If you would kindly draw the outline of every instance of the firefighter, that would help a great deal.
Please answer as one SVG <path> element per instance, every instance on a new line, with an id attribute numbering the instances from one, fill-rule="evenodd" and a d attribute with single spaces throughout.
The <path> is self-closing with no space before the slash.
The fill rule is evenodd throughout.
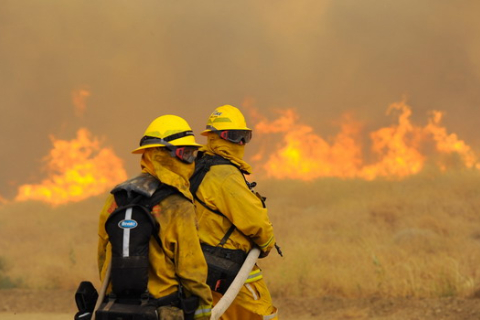
<path id="1" fill-rule="evenodd" d="M 198 307 L 195 312 L 195 320 L 210 320 L 212 301 L 211 293 L 206 283 L 207 271 L 207 265 L 201 249 L 197 231 L 197 223 L 193 203 L 193 198 L 189 188 L 189 179 L 194 170 L 194 161 L 200 145 L 196 143 L 192 130 L 186 121 L 180 117 L 172 115 L 164 115 L 156 119 L 148 126 L 140 143 L 140 147 L 131 152 L 141 155 L 141 171 L 144 176 L 153 177 L 162 183 L 174 188 L 177 193 L 167 197 L 154 206 L 151 212 L 160 225 L 158 234 L 161 242 L 150 239 L 148 257 L 149 264 L 148 277 L 148 293 L 159 301 L 166 301 L 161 299 L 167 297 L 176 297 L 180 288 L 188 296 L 197 296 L 199 301 Z M 100 215 L 99 224 L 98 263 L 101 281 L 105 276 L 107 268 L 112 256 L 112 247 L 106 229 L 105 224 L 109 216 L 118 206 L 114 198 L 111 194 L 107 200 Z"/>
<path id="2" fill-rule="evenodd" d="M 208 283 L 212 291 L 214 305 L 218 302 L 234 278 L 232 271 L 237 272 L 253 246 L 257 246 L 261 251 L 260 258 L 265 258 L 276 244 L 272 225 L 267 214 L 263 198 L 252 190 L 244 175 L 250 174 L 252 170 L 249 164 L 243 160 L 245 145 L 251 141 L 252 130 L 247 127 L 244 117 L 238 109 L 228 104 L 215 109 L 208 119 L 206 130 L 200 133 L 208 138 L 206 145 L 200 149 L 201 158 L 197 159 L 195 174 L 191 181 L 191 190 L 195 199 L 195 205 L 199 227 L 199 235 L 209 268 Z M 261 269 L 256 264 L 246 282 L 232 304 L 220 319 L 278 319 L 277 308 L 273 306 L 271 296 L 264 281 Z M 201 172 L 206 172 L 199 182 L 195 177 Z M 198 187 L 192 187 L 198 182 Z"/>

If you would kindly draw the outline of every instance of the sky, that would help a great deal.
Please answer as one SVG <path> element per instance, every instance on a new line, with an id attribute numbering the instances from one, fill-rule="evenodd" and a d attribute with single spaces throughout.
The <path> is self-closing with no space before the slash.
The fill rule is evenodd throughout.
<path id="1" fill-rule="evenodd" d="M 339 129 L 334 125 L 346 111 L 373 129 L 388 125 L 393 120 L 385 113 L 390 104 L 405 100 L 412 109 L 412 121 L 425 124 L 429 110 L 444 111 L 444 125 L 476 150 L 480 150 L 480 139 L 476 131 L 480 124 L 480 2 L 475 0 L 456 1 L 436 0 L 309 0 L 243 1 L 87 0 L 1 0 L 0 8 L 0 197 L 12 198 L 20 184 L 39 182 L 44 176 L 42 161 L 52 147 L 52 138 L 72 140 L 79 128 L 85 127 L 124 160 L 127 173 L 132 176 L 138 169 L 138 157 L 130 154 L 152 120 L 163 114 L 175 114 L 185 118 L 197 134 L 202 130 L 210 113 L 218 106 L 231 104 L 243 110 L 252 105 L 263 115 L 274 117 L 274 109 L 294 108 L 302 121 L 320 135 L 334 135 Z"/>

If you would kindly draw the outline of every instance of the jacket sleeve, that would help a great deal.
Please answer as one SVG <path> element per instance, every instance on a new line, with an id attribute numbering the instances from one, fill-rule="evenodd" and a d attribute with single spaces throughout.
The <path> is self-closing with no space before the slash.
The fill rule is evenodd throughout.
<path id="1" fill-rule="evenodd" d="M 108 235 L 105 229 L 105 223 L 108 218 L 110 214 L 117 206 L 114 199 L 113 195 L 109 195 L 101 212 L 99 217 L 98 234 L 99 235 L 98 242 L 97 258 L 100 280 L 103 280 L 105 273 L 106 269 L 107 255 L 107 248 L 109 241 Z"/>
<path id="2" fill-rule="evenodd" d="M 172 257 L 175 264 L 175 271 L 185 289 L 192 294 L 200 297 L 200 308 L 204 314 L 209 313 L 212 305 L 212 298 L 210 289 L 206 283 L 208 269 L 200 244 L 197 231 L 197 226 L 196 217 L 193 204 L 180 197 L 170 197 L 171 204 L 164 207 L 165 212 L 163 214 L 164 217 L 172 217 L 165 233 L 165 249 L 167 256 Z"/>
<path id="3" fill-rule="evenodd" d="M 272 249 L 275 243 L 275 239 L 272 225 L 269 219 L 267 210 L 260 199 L 248 187 L 242 174 L 235 169 L 230 167 L 235 170 L 225 177 L 219 190 L 221 196 L 215 197 L 215 203 L 218 208 L 237 228 L 241 232 L 248 237 L 260 248 L 262 252 L 267 253 Z"/>

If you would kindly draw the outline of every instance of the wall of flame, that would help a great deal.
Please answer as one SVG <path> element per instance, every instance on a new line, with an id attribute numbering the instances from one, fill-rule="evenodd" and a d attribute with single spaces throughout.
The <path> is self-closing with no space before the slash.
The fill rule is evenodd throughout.
<path id="1" fill-rule="evenodd" d="M 432 111 L 426 125 L 418 126 L 411 121 L 412 108 L 402 101 L 389 106 L 387 113 L 397 117 L 395 123 L 368 133 L 363 132 L 363 125 L 350 114 L 345 114 L 340 121 L 340 132 L 329 138 L 322 138 L 314 128 L 303 123 L 299 114 L 293 109 L 277 110 L 278 116 L 275 120 L 269 120 L 256 109 L 249 107 L 251 117 L 254 121 L 254 142 L 259 144 L 259 151 L 250 159 L 260 177 L 270 179 L 293 179 L 309 181 L 325 177 L 372 180 L 379 178 L 392 179 L 400 179 L 417 174 L 428 164 L 434 166 L 441 172 L 454 168 L 462 168 L 480 170 L 479 158 L 469 145 L 454 133 L 450 133 L 442 124 L 443 113 L 439 111 Z M 75 139 L 63 140 L 51 136 L 53 148 L 44 159 L 46 179 L 37 184 L 25 184 L 20 186 L 15 201 L 39 200 L 55 205 L 79 201 L 104 193 L 127 177 L 123 162 L 111 148 L 101 146 L 100 140 L 92 135 L 87 128 L 80 128 Z M 362 144 L 364 134 L 368 134 L 371 143 L 367 146 Z M 76 98 L 89 96 L 85 92 Z M 7 201 L 0 198 L 0 203 Z"/>
<path id="2" fill-rule="evenodd" d="M 362 125 L 348 114 L 344 116 L 340 126 L 341 130 L 337 135 L 328 140 L 315 133 L 315 128 L 302 123 L 298 114 L 292 109 L 278 111 L 279 117 L 272 121 L 259 116 L 257 111 L 251 115 L 259 121 L 255 124 L 255 134 L 261 142 L 265 135 L 280 134 L 280 141 L 267 151 L 265 143 L 253 159 L 268 178 L 312 180 L 324 177 L 357 178 L 372 180 L 377 178 L 398 179 L 419 173 L 430 162 L 442 172 L 453 166 L 452 162 L 465 168 L 480 169 L 477 153 L 454 133 L 449 133 L 441 122 L 444 113 L 437 111 L 432 111 L 427 123 L 424 127 L 413 124 L 410 118 L 412 114 L 411 107 L 404 102 L 389 105 L 387 114 L 395 113 L 398 117 L 396 123 L 369 133 L 370 146 L 362 146 L 361 131 Z M 374 159 L 373 162 L 367 162 L 365 158 Z M 363 152 L 367 148 L 368 156 Z"/>

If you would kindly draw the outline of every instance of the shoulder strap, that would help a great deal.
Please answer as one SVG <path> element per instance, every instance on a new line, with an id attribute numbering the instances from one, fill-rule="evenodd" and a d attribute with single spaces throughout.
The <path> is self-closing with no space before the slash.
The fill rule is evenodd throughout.
<path id="1" fill-rule="evenodd" d="M 162 183 L 157 189 L 148 201 L 148 203 L 146 206 L 150 215 L 154 219 L 155 223 L 155 231 L 153 234 L 154 239 L 155 239 L 162 249 L 162 243 L 160 237 L 159 238 L 160 225 L 151 213 L 153 207 L 171 195 L 176 194 L 181 194 L 177 189 L 171 186 Z"/>
<path id="2" fill-rule="evenodd" d="M 195 170 L 190 180 L 190 190 L 193 196 L 196 198 L 196 193 L 199 187 L 205 176 L 210 169 L 214 165 L 231 165 L 237 167 L 233 163 L 226 159 L 217 155 L 213 156 L 204 154 L 198 158 L 195 164 Z"/>
<path id="3" fill-rule="evenodd" d="M 199 199 L 196 193 L 199 187 L 205 176 L 213 165 L 231 165 L 239 168 L 228 160 L 224 158 L 217 155 L 212 156 L 203 154 L 195 164 L 195 171 L 190 180 L 191 185 L 190 190 L 196 201 L 197 201 L 204 207 L 215 214 L 220 215 L 226 218 L 224 214 L 218 210 L 213 209 L 207 206 L 203 201 Z M 232 226 L 228 229 L 226 233 L 223 237 L 218 245 L 223 246 L 227 241 L 230 236 L 236 228 L 236 227 L 232 222 Z"/>
<path id="4" fill-rule="evenodd" d="M 165 184 L 161 184 L 153 194 L 148 200 L 148 203 L 145 205 L 150 209 L 151 209 L 160 202 L 169 196 L 175 194 L 181 194 L 177 189 L 171 186 Z"/>
<path id="5" fill-rule="evenodd" d="M 190 190 L 194 198 L 203 206 L 210 211 L 214 213 L 226 217 L 222 212 L 210 208 L 202 201 L 198 197 L 196 193 L 205 176 L 213 165 L 231 165 L 236 167 L 233 163 L 226 159 L 217 155 L 212 156 L 204 154 L 198 159 L 195 164 L 195 169 L 194 173 L 190 179 Z"/>

